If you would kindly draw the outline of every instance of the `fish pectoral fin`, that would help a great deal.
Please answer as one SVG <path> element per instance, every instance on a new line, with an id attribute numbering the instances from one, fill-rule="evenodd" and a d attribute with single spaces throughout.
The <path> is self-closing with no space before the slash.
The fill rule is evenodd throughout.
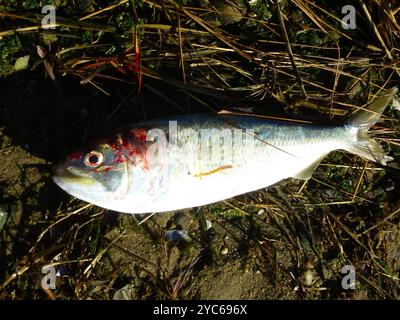
<path id="1" fill-rule="evenodd" d="M 292 178 L 303 180 L 309 180 L 312 176 L 313 173 L 318 166 L 322 160 L 326 155 L 324 155 L 313 162 L 307 167 L 298 173 L 292 176 Z"/>

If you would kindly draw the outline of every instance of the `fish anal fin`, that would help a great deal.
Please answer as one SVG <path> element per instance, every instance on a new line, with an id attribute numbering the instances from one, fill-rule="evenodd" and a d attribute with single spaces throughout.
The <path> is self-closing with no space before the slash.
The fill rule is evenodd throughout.
<path id="1" fill-rule="evenodd" d="M 313 173 L 318 166 L 322 160 L 326 155 L 324 155 L 313 162 L 308 166 L 307 167 L 291 177 L 293 178 L 303 180 L 309 180 L 311 177 Z"/>

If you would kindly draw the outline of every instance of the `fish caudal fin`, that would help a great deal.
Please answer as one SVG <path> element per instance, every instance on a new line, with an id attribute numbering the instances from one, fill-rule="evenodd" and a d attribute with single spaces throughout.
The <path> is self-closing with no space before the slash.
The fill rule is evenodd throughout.
<path id="1" fill-rule="evenodd" d="M 398 90 L 396 88 L 392 88 L 369 104 L 366 108 L 357 111 L 351 116 L 346 125 L 349 126 L 356 135 L 356 141 L 345 148 L 348 151 L 372 161 L 380 163 L 387 166 L 387 162 L 393 160 L 393 158 L 386 155 L 379 143 L 368 135 L 368 131 L 379 119 L 381 115 L 393 99 Z"/>

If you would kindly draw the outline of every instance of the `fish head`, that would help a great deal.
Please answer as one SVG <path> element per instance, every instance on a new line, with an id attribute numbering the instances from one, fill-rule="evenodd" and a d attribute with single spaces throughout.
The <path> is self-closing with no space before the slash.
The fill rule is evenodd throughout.
<path id="1" fill-rule="evenodd" d="M 69 154 L 64 161 L 57 165 L 53 177 L 54 182 L 66 192 L 75 197 L 90 203 L 106 208 L 119 211 L 124 211 L 114 205 L 116 203 L 122 203 L 127 196 L 127 192 L 133 205 L 135 198 L 143 199 L 144 188 L 148 183 L 148 170 L 145 159 L 147 143 L 138 139 L 120 134 L 115 134 L 112 138 L 104 139 L 98 141 L 90 144 L 90 147 Z"/>

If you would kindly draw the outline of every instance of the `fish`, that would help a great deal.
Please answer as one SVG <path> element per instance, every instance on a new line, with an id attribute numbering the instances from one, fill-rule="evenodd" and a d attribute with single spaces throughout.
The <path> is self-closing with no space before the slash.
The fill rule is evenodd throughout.
<path id="1" fill-rule="evenodd" d="M 317 125 L 313 123 L 273 120 L 255 116 L 231 114 L 231 113 L 182 115 L 174 117 L 151 120 L 123 127 L 102 138 L 96 139 L 79 150 L 71 153 L 57 165 L 53 177 L 54 182 L 72 196 L 100 207 L 119 212 L 137 214 L 172 211 L 201 206 L 217 202 L 267 187 L 287 178 L 308 180 L 322 159 L 334 150 L 344 150 L 385 166 L 393 158 L 387 155 L 378 142 L 369 136 L 368 131 L 379 119 L 396 94 L 398 89 L 394 88 L 385 92 L 365 107 L 357 110 L 344 123 L 328 125 Z"/>

